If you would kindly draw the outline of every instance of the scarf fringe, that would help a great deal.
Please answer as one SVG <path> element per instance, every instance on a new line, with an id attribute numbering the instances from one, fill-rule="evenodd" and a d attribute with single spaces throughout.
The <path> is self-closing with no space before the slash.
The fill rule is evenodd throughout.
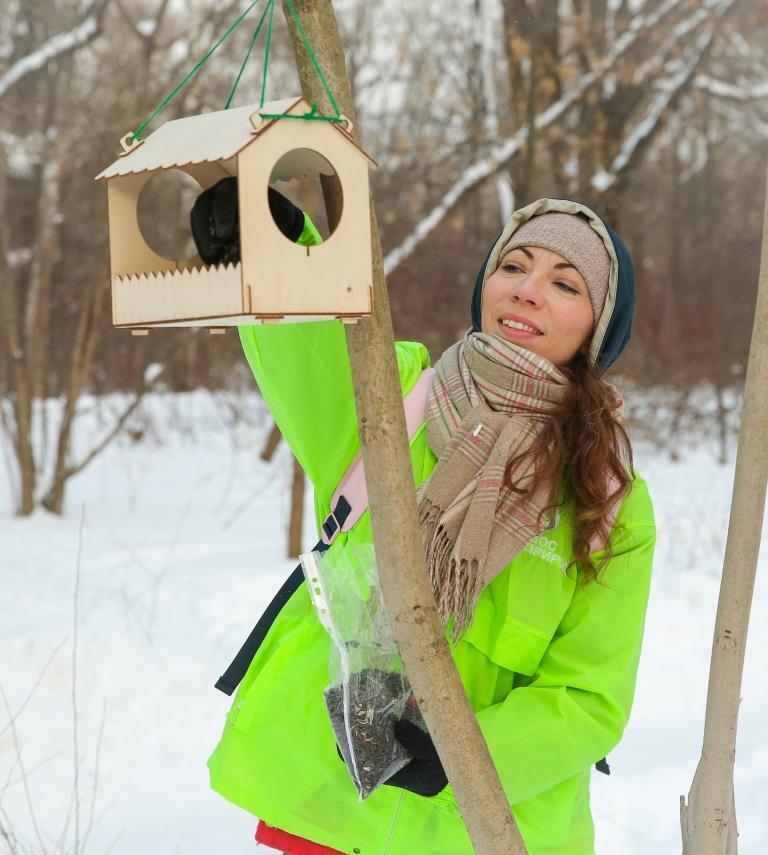
<path id="1" fill-rule="evenodd" d="M 452 555 L 455 545 L 442 526 L 437 524 L 442 510 L 425 498 L 419 505 L 419 519 L 425 538 L 425 556 L 430 575 L 430 582 L 437 606 L 438 614 L 443 626 L 447 626 L 452 616 L 454 621 L 451 632 L 452 639 L 455 644 L 472 622 L 477 601 L 482 588 L 478 559 L 457 559 Z"/>

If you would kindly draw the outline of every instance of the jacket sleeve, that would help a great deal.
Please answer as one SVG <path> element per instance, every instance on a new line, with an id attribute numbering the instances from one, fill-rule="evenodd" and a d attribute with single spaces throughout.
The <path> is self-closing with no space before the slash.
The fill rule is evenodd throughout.
<path id="1" fill-rule="evenodd" d="M 613 557 L 598 581 L 577 585 L 571 603 L 529 684 L 514 688 L 503 701 L 478 712 L 478 719 L 510 804 L 520 803 L 552 787 L 600 760 L 619 742 L 631 711 L 649 590 L 655 528 L 651 521 L 641 524 L 629 522 L 615 531 Z"/>
<path id="2" fill-rule="evenodd" d="M 336 319 L 315 322 L 264 324 L 239 327 L 240 338 L 246 358 L 267 405 L 279 429 L 315 489 L 316 507 L 326 508 L 335 489 L 359 449 L 359 438 L 351 373 L 343 324 Z M 397 342 L 396 351 L 402 388 L 407 389 L 415 382 L 422 368 L 429 364 L 428 354 L 423 346 Z M 297 243 L 312 246 L 323 241 L 310 219 L 305 215 L 305 230 Z"/>
<path id="3" fill-rule="evenodd" d="M 265 401 L 281 433 L 317 491 L 327 493 L 328 501 L 335 487 L 330 487 L 334 473 L 343 473 L 355 455 L 357 445 L 356 414 L 352 384 L 343 327 L 340 321 L 330 320 L 316 322 L 250 326 L 240 328 L 240 338 L 248 362 Z"/>
<path id="4" fill-rule="evenodd" d="M 266 403 L 281 433 L 317 491 L 327 492 L 336 472 L 344 472 L 354 456 L 357 439 L 354 397 L 343 324 L 336 319 L 315 322 L 268 324 L 239 327 L 239 333 L 244 353 Z M 316 245 L 323 241 L 309 217 L 305 214 L 305 229 L 297 242 L 302 245 Z M 330 488 L 329 498 L 335 486 Z"/>

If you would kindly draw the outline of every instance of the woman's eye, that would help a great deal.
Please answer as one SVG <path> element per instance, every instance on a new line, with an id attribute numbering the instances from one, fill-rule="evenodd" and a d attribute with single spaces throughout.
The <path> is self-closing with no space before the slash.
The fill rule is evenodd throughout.
<path id="1" fill-rule="evenodd" d="M 574 294 L 579 294 L 578 290 L 569 284 L 565 282 L 559 282 L 555 284 L 557 284 L 561 289 L 566 291 L 566 292 Z"/>
<path id="2" fill-rule="evenodd" d="M 520 267 L 513 263 L 508 263 L 503 264 L 502 268 L 504 271 L 511 272 L 522 272 Z"/>

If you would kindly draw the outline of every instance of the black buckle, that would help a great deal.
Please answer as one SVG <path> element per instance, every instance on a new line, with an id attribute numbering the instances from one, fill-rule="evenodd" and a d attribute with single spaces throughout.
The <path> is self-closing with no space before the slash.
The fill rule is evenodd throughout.
<path id="1" fill-rule="evenodd" d="M 338 533 L 351 512 L 351 506 L 344 496 L 340 495 L 335 507 L 322 524 L 323 531 L 329 541 Z"/>
<path id="2" fill-rule="evenodd" d="M 341 527 L 333 511 L 325 520 L 322 526 L 324 533 L 329 541 L 337 532 Z"/>

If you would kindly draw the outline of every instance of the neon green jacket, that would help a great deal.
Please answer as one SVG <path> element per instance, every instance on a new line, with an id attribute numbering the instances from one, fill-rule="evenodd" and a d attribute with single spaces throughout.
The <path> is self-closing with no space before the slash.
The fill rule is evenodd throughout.
<path id="1" fill-rule="evenodd" d="M 452 652 L 530 855 L 592 855 L 595 844 L 588 795 L 591 767 L 619 742 L 630 713 L 641 646 L 655 536 L 652 508 L 645 483 L 639 477 L 621 505 L 613 535 L 614 556 L 599 583 L 580 584 L 575 569 L 564 570 L 571 558 L 572 529 L 567 508 L 562 509 L 557 526 L 534 540 L 481 595 L 473 624 Z M 348 854 L 371 855 L 471 855 L 473 851 L 450 787 L 431 799 L 383 785 L 361 804 L 345 765 L 339 760 L 322 693 L 328 684 L 329 638 L 317 619 L 303 584 L 280 612 L 257 653 L 237 693 L 221 739 L 209 761 L 212 788 L 271 825 Z M 318 528 L 329 511 L 329 500 L 359 448 L 354 399 L 343 328 L 339 320 L 312 323 L 242 327 L 240 333 L 246 357 L 279 428 L 313 484 Z M 416 342 L 398 342 L 395 351 L 404 395 L 430 361 L 426 348 Z M 410 442 L 415 484 L 425 480 L 436 464 L 423 424 Z M 346 542 L 371 542 L 370 514 L 366 511 L 349 533 L 341 533 L 330 549 L 343 549 Z"/>

